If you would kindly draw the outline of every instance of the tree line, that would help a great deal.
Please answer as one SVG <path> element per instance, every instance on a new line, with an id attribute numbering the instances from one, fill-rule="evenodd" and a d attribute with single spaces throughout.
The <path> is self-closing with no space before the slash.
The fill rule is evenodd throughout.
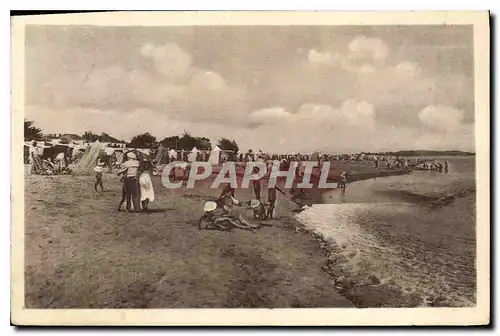
<path id="1" fill-rule="evenodd" d="M 200 150 L 212 150 L 211 141 L 206 137 L 199 137 L 191 135 L 190 133 L 185 131 L 181 136 L 173 136 L 165 137 L 163 140 L 157 141 L 157 138 L 148 132 L 134 136 L 129 143 L 114 138 L 106 133 L 102 133 L 99 135 L 89 131 L 85 131 L 81 136 L 83 139 L 89 142 L 94 142 L 98 140 L 103 142 L 126 143 L 126 146 L 130 148 L 153 148 L 161 145 L 169 149 L 184 150 L 190 150 L 194 147 Z M 39 141 L 45 139 L 41 129 L 36 127 L 33 121 L 25 120 L 24 123 L 24 141 L 31 141 L 35 140 Z M 217 146 L 223 150 L 228 150 L 238 152 L 239 148 L 235 141 L 224 137 L 217 141 Z"/>

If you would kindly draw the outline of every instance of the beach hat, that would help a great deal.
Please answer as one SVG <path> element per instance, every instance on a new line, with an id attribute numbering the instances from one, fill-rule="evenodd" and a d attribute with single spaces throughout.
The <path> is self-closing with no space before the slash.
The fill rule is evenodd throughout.
<path id="1" fill-rule="evenodd" d="M 132 159 L 136 159 L 136 155 L 134 153 L 130 152 L 127 153 L 127 158 Z"/>
<path id="2" fill-rule="evenodd" d="M 204 210 L 205 212 L 209 212 L 213 211 L 217 208 L 217 204 L 216 203 L 212 201 L 207 201 L 209 202 L 206 202 L 204 206 Z"/>
<path id="3" fill-rule="evenodd" d="M 255 200 L 251 200 L 250 207 L 254 209 L 258 207 L 261 204 L 259 200 L 253 199 Z"/>

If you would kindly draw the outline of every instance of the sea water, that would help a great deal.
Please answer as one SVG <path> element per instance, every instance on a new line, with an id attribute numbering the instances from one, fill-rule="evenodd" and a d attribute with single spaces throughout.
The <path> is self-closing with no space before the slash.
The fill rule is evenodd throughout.
<path id="1" fill-rule="evenodd" d="M 419 295 L 423 306 L 439 300 L 444 306 L 474 306 L 476 301 L 476 243 L 475 214 L 476 210 L 474 157 L 468 158 L 446 158 L 451 169 L 448 174 L 433 172 L 415 172 L 409 175 L 386 177 L 349 184 L 345 197 L 341 195 L 337 189 L 323 194 L 323 204 L 316 204 L 297 215 L 297 219 L 332 243 L 342 256 L 339 260 L 343 273 L 357 280 L 375 276 L 384 284 L 398 289 L 405 293 Z M 436 207 L 429 206 L 429 202 L 440 197 L 456 194 L 464 190 L 470 191 L 454 199 L 451 203 Z"/>

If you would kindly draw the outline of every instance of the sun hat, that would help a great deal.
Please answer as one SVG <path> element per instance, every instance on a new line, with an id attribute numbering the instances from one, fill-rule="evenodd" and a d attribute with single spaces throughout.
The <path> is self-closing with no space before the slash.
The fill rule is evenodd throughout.
<path id="1" fill-rule="evenodd" d="M 253 199 L 255 200 L 251 200 L 250 207 L 254 209 L 258 207 L 261 204 L 259 200 Z"/>
<path id="2" fill-rule="evenodd" d="M 132 152 L 128 152 L 127 154 L 127 158 L 132 159 L 136 159 L 136 155 Z"/>
<path id="3" fill-rule="evenodd" d="M 204 212 L 209 212 L 213 211 L 217 208 L 217 204 L 216 203 L 212 201 L 209 201 L 205 203 L 204 208 Z"/>

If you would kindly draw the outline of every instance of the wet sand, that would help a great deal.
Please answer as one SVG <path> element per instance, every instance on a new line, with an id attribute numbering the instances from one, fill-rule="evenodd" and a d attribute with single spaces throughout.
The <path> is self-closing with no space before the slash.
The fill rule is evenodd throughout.
<path id="1" fill-rule="evenodd" d="M 433 181 L 427 173 L 412 176 L 391 177 L 354 183 L 349 185 L 345 197 L 336 189 L 323 194 L 322 204 L 318 204 L 296 216 L 304 225 L 324 239 L 329 261 L 327 270 L 336 280 L 338 290 L 358 306 L 363 307 L 450 306 L 475 306 L 476 275 L 475 270 L 475 189 L 473 179 L 454 176 L 442 176 Z"/>

